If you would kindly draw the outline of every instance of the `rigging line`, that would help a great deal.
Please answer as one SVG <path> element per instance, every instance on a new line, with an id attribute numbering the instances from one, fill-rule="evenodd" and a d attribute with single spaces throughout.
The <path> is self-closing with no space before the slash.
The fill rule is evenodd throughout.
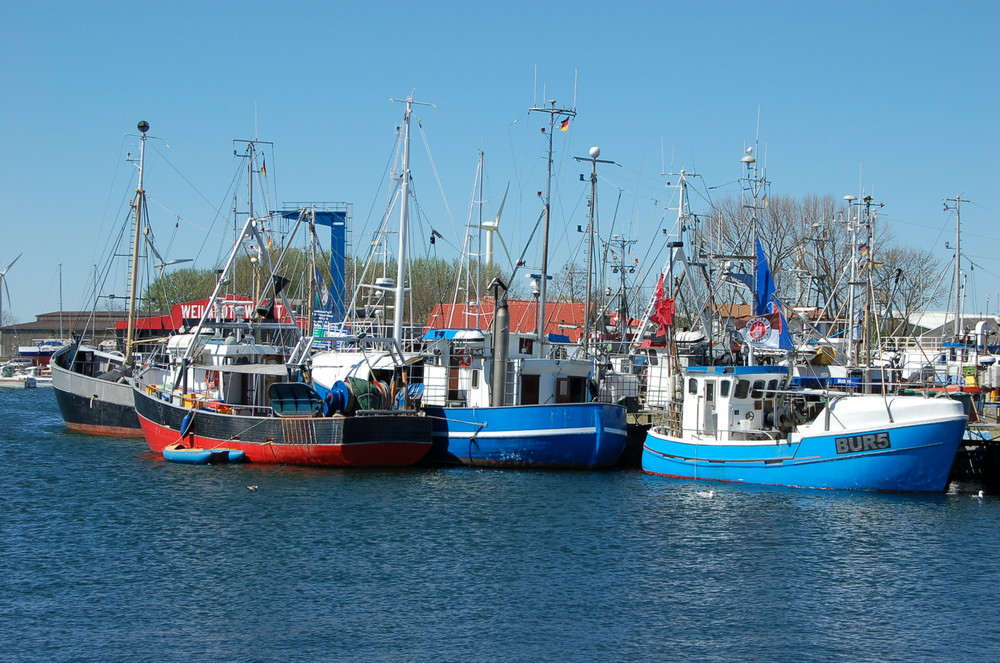
<path id="1" fill-rule="evenodd" d="M 162 150 L 158 149 L 157 145 L 154 143 L 150 145 L 153 149 L 171 168 L 176 173 L 180 176 L 182 180 L 190 186 L 212 209 L 218 213 L 219 209 L 178 169 L 166 156 Z"/>
<path id="2" fill-rule="evenodd" d="M 155 205 L 172 216 L 174 216 L 177 221 L 183 221 L 188 224 L 199 230 L 208 231 L 205 227 L 194 222 L 168 207 L 154 198 L 145 197 L 145 199 L 150 201 Z"/>
<path id="3" fill-rule="evenodd" d="M 463 248 L 447 238 L 440 233 L 433 229 L 426 215 L 417 203 L 414 200 L 414 207 L 417 217 L 418 225 L 423 232 L 430 228 L 432 235 L 437 237 L 437 240 L 442 242 L 447 246 L 460 254 L 463 252 Z M 423 241 L 425 245 L 431 243 L 428 241 Z M 425 233 L 422 239 L 427 238 Z M 425 224 L 428 228 L 423 228 Z"/>
<path id="4" fill-rule="evenodd" d="M 363 296 L 367 297 L 369 292 L 362 293 L 360 284 L 364 282 L 370 269 L 373 275 L 376 271 L 376 262 L 382 253 L 388 226 L 395 199 L 400 195 L 401 189 L 395 188 L 392 196 L 387 202 L 387 207 L 381 221 L 379 229 L 373 235 L 375 239 L 370 241 L 368 251 L 359 271 L 355 276 L 354 290 L 351 298 L 349 310 L 354 311 L 358 306 Z"/>
<path id="5" fill-rule="evenodd" d="M 193 262 L 197 264 L 203 251 L 207 246 L 209 237 L 216 235 L 215 226 L 219 219 L 228 216 L 222 212 L 220 207 L 213 218 L 212 222 L 195 255 Z M 240 178 L 240 174 L 238 170 L 234 174 L 224 195 L 224 199 L 228 200 Z M 220 255 L 217 253 L 215 264 L 220 263 Z"/>
<path id="6" fill-rule="evenodd" d="M 449 219 L 452 225 L 453 232 L 455 231 L 454 224 L 454 219 L 447 200 L 445 194 L 438 170 L 432 154 L 426 134 L 419 119 L 418 118 L 417 124 L 420 135 L 429 159 L 434 176 L 440 192 Z"/>
<path id="7" fill-rule="evenodd" d="M 962 254 L 971 265 L 980 269 L 980 271 L 984 272 L 988 275 L 995 278 L 1000 278 L 1000 274 L 997 274 L 988 270 L 980 264 L 976 262 L 969 260 L 969 256 Z"/>
<path id="8" fill-rule="evenodd" d="M 538 218 L 525 244 L 521 254 L 515 263 L 512 271 L 507 283 L 512 285 L 518 270 L 523 265 L 525 256 L 527 252 L 528 248 L 531 244 L 535 234 L 538 230 L 541 223 L 544 217 L 544 208 L 539 214 Z"/>
<path id="9" fill-rule="evenodd" d="M 973 255 L 963 252 L 963 256 L 967 259 L 974 258 L 978 260 L 984 260 L 991 261 L 1000 260 L 1000 256 L 995 256 Z"/>
<path id="10" fill-rule="evenodd" d="M 616 202 L 615 208 L 613 213 L 611 225 L 611 236 L 615 235 L 614 234 L 614 230 L 617 224 L 617 220 L 618 214 L 620 210 L 620 204 L 622 199 L 623 191 L 621 188 L 618 188 L 618 196 Z"/>
<path id="11" fill-rule="evenodd" d="M 646 194 L 641 194 L 638 190 L 624 187 L 613 180 L 601 175 L 597 175 L 601 180 L 613 186 L 621 191 L 629 193 L 637 198 L 641 198 L 654 203 L 658 203 L 663 197 L 653 197 Z"/>
<path id="12" fill-rule="evenodd" d="M 640 159 L 640 167 L 636 175 L 636 188 L 638 189 L 640 183 L 644 176 L 644 159 Z M 638 202 L 638 195 L 636 194 L 633 198 L 630 218 L 636 219 Z M 619 202 L 621 197 L 622 188 L 619 188 Z M 615 165 L 622 167 L 619 163 Z"/>
<path id="13" fill-rule="evenodd" d="M 707 190 L 712 190 L 724 187 L 727 187 L 733 184 L 736 184 L 740 182 L 740 178 L 736 180 L 730 181 L 720 184 L 706 187 Z"/>
<path id="14" fill-rule="evenodd" d="M 372 201 L 364 221 L 359 230 L 363 238 L 367 233 L 368 224 L 372 221 L 375 207 L 394 164 L 399 150 L 401 136 L 397 130 L 395 143 L 389 153 L 378 187 L 373 196 Z M 399 186 L 395 184 L 391 187 L 387 187 L 386 192 L 386 206 L 383 211 L 382 218 L 379 225 L 384 224 L 385 218 L 391 210 L 392 206 L 392 202 L 396 197 L 395 189 Z"/>
<path id="15" fill-rule="evenodd" d="M 515 190 L 520 198 L 523 187 L 520 174 L 520 169 L 518 166 L 518 161 L 512 158 L 513 171 L 516 184 Z M 514 145 L 512 137 L 511 127 L 528 114 L 526 114 L 507 126 L 507 130 L 508 144 L 510 151 L 512 157 L 515 153 Z"/>
<path id="16" fill-rule="evenodd" d="M 115 262 L 116 252 L 115 248 L 122 244 L 131 224 L 127 221 L 120 224 L 118 237 L 113 243 L 109 241 L 109 251 L 106 255 L 105 260 L 101 265 L 102 269 L 95 275 L 94 295 L 90 312 L 84 326 L 84 332 L 93 325 L 96 325 L 96 311 L 99 304 L 100 293 L 103 292 Z M 131 217 L 131 207 L 126 218 L 127 219 Z"/>
<path id="17" fill-rule="evenodd" d="M 129 135 L 122 135 L 122 142 L 115 159 L 115 167 L 106 197 L 104 209 L 101 216 L 102 223 L 107 223 L 112 194 L 119 190 L 116 181 L 121 170 L 121 165 L 127 161 L 120 158 L 122 149 L 129 141 Z M 107 238 L 109 233 L 102 229 L 100 233 L 95 235 L 95 242 L 92 255 L 105 255 L 98 252 L 97 240 L 102 237 Z M 128 179 L 130 183 L 138 176 L 133 168 Z M 117 221 L 118 215 L 117 212 L 113 218 Z M 130 186 L 126 190 L 135 188 Z"/>
<path id="18" fill-rule="evenodd" d="M 692 192 L 698 195 L 699 198 L 706 202 L 709 206 L 709 212 L 712 213 L 716 212 L 718 208 L 707 193 L 707 190 L 704 194 L 700 191 L 692 187 L 689 187 L 689 192 Z"/>

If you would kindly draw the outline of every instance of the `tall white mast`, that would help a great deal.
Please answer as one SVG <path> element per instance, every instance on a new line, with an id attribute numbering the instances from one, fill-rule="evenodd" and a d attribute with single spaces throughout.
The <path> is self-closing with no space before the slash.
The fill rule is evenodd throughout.
<path id="1" fill-rule="evenodd" d="M 848 343 L 848 366 L 854 366 L 857 362 L 857 346 L 855 340 L 856 298 L 856 287 L 858 283 L 858 255 L 859 249 L 857 241 L 857 234 L 859 219 L 855 219 L 852 207 L 858 198 L 849 193 L 843 197 L 848 206 L 847 212 L 851 235 L 851 251 L 850 274 L 848 284 L 848 318 L 845 333 L 845 337 Z M 860 216 L 860 210 L 856 213 Z"/>
<path id="2" fill-rule="evenodd" d="M 403 325 L 406 263 L 408 259 L 408 214 L 410 171 L 410 122 L 413 104 L 435 107 L 432 103 L 414 102 L 412 94 L 404 100 L 396 99 L 389 100 L 406 104 L 403 120 L 402 130 L 403 134 L 403 147 L 400 176 L 401 180 L 400 222 L 398 244 L 393 327 L 393 337 L 402 343 L 403 339 L 402 329 Z"/>
<path id="3" fill-rule="evenodd" d="M 539 356 L 541 356 L 545 338 L 545 333 L 548 269 L 548 246 L 550 222 L 553 139 L 553 133 L 556 115 L 565 116 L 563 122 L 567 122 L 576 115 L 575 109 L 557 109 L 555 100 L 549 100 L 550 107 L 531 107 L 529 111 L 549 113 L 546 189 L 544 195 L 543 228 L 543 239 L 537 320 L 537 332 L 539 340 Z"/>
<path id="4" fill-rule="evenodd" d="M 596 207 L 597 203 L 597 163 L 614 164 L 615 162 L 608 160 L 600 160 L 600 147 L 596 145 L 589 149 L 589 158 L 579 157 L 573 157 L 577 161 L 590 161 L 592 165 L 592 171 L 590 177 L 590 187 L 591 191 L 589 209 L 589 214 L 587 234 L 587 266 L 584 321 L 582 348 L 584 357 L 589 355 L 590 338 L 592 325 L 591 314 L 592 277 L 594 269 L 593 265 L 595 249 L 594 244 L 594 238 L 597 233 L 596 225 L 597 221 Z"/>

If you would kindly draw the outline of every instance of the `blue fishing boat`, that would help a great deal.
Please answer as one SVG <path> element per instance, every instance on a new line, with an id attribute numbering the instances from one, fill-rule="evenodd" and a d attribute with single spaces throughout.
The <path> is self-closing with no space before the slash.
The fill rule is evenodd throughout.
<path id="1" fill-rule="evenodd" d="M 752 291 L 752 315 L 732 320 L 745 345 L 744 355 L 749 365 L 684 365 L 668 347 L 647 372 L 647 402 L 654 420 L 645 440 L 641 463 L 645 473 L 681 478 L 813 488 L 943 492 L 968 420 L 961 403 L 947 398 L 851 393 L 824 388 L 795 387 L 789 358 L 793 343 L 761 241 L 757 238 L 755 276 L 741 279 Z M 664 284 L 675 282 L 669 267 L 661 275 L 654 299 L 667 300 Z M 672 245 L 669 265 L 684 264 L 682 242 Z M 672 339 L 672 319 L 667 315 L 660 320 L 668 339 Z M 748 155 L 743 162 L 754 163 Z"/>
<path id="2" fill-rule="evenodd" d="M 642 467 L 647 473 L 680 478 L 816 488 L 943 492 L 968 420 L 961 403 L 950 399 L 907 396 L 855 395 L 830 390 L 789 388 L 789 370 L 783 366 L 702 366 L 684 368 L 681 374 L 682 399 L 672 408 L 667 408 L 647 434 L 642 455 Z"/>
<path id="3" fill-rule="evenodd" d="M 459 329 L 434 329 L 427 331 L 422 383 L 419 388 L 422 408 L 433 422 L 433 444 L 427 460 L 435 463 L 489 467 L 590 469 L 612 467 L 618 462 L 627 442 L 626 409 L 621 405 L 593 401 L 593 361 L 564 357 L 569 345 L 550 344 L 550 356 L 533 356 L 533 339 L 529 335 L 505 334 L 506 306 L 501 298 L 494 319 L 500 330 L 498 339 L 488 331 Z"/>
<path id="4" fill-rule="evenodd" d="M 570 343 L 568 338 L 548 332 L 547 299 L 549 231 L 553 142 L 556 123 L 565 129 L 576 114 L 574 109 L 559 108 L 553 100 L 549 105 L 529 110 L 548 114 L 548 164 L 544 206 L 540 273 L 529 275 L 537 297 L 535 333 L 511 333 L 505 285 L 498 277 L 492 282 L 494 309 L 490 329 L 431 329 L 425 338 L 421 405 L 433 421 L 434 441 L 427 460 L 438 463 L 493 467 L 593 469 L 615 466 L 627 445 L 627 411 L 622 405 L 598 401 L 597 363 L 588 351 L 589 329 L 589 306 L 581 344 Z M 595 169 L 600 149 L 593 147 L 590 153 Z M 495 222 L 482 228 L 495 233 L 500 215 Z"/>

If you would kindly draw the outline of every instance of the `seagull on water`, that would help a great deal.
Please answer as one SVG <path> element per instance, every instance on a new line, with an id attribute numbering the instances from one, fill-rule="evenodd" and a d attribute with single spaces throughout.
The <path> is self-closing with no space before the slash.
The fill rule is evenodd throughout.
<path id="1" fill-rule="evenodd" d="M 697 491 L 697 496 L 704 498 L 713 498 L 717 492 L 713 490 L 709 490 L 707 491 Z"/>
<path id="2" fill-rule="evenodd" d="M 247 488 L 246 489 L 251 492 L 257 492 L 258 490 L 258 485 L 249 485 L 245 487 Z"/>
<path id="3" fill-rule="evenodd" d="M 982 490 L 978 490 L 978 494 L 970 496 L 973 498 L 976 499 L 984 499 L 985 497 L 985 492 Z"/>

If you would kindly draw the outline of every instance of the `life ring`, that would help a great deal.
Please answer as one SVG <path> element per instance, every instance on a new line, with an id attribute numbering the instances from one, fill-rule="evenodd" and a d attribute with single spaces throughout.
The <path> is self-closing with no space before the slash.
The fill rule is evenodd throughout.
<path id="1" fill-rule="evenodd" d="M 469 367 L 471 363 L 471 358 L 468 353 L 468 350 L 460 349 L 453 352 L 456 357 L 458 366 L 463 367 Z"/>
<path id="2" fill-rule="evenodd" d="M 213 390 L 217 388 L 219 379 L 219 375 L 218 371 L 207 371 L 205 375 L 206 384 L 208 388 Z"/>

